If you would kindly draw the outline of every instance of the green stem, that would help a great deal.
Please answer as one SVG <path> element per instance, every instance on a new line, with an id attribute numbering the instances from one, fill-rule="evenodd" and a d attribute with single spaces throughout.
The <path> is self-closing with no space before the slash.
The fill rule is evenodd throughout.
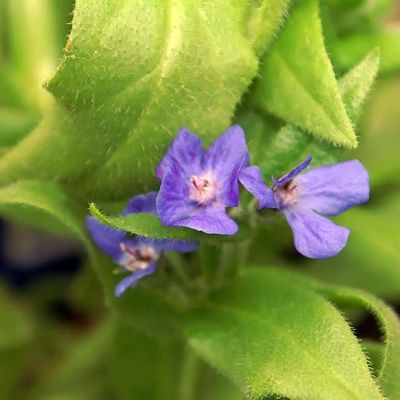
<path id="1" fill-rule="evenodd" d="M 193 351 L 187 346 L 184 353 L 182 365 L 181 377 L 178 395 L 178 400 L 191 400 L 195 399 L 196 393 L 196 389 L 198 373 L 200 364 L 199 359 Z"/>
<path id="2" fill-rule="evenodd" d="M 224 285 L 228 280 L 236 275 L 240 267 L 246 263 L 250 242 L 250 240 L 246 240 L 235 244 L 224 244 L 222 248 L 219 267 L 218 268 L 218 272 L 215 281 L 215 287 L 218 288 Z"/>
<path id="3" fill-rule="evenodd" d="M 180 255 L 176 253 L 166 253 L 166 258 L 167 258 L 175 273 L 186 288 L 190 288 L 192 285 L 191 280 L 187 272 L 187 266 L 185 265 L 184 264 Z"/>

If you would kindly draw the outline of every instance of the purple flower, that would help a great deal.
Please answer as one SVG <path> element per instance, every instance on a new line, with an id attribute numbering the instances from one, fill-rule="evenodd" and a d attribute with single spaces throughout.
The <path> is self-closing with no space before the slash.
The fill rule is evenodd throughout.
<path id="1" fill-rule="evenodd" d="M 369 179 L 367 171 L 359 161 L 355 160 L 314 168 L 302 174 L 301 173 L 311 162 L 312 158 L 310 155 L 307 159 L 287 174 L 277 180 L 273 179 L 274 187 L 262 200 L 267 207 L 275 208 L 285 215 L 293 232 L 296 249 L 305 256 L 318 259 L 332 257 L 338 254 L 346 245 L 350 231 L 346 228 L 335 224 L 323 216 L 332 216 L 337 215 L 358 204 L 366 202 L 369 197 Z"/>
<path id="2" fill-rule="evenodd" d="M 179 132 L 165 156 L 157 168 L 156 174 L 161 181 L 161 187 L 157 199 L 157 212 L 163 224 L 169 226 L 182 226 L 212 234 L 220 234 L 233 235 L 238 229 L 237 224 L 225 213 L 226 207 L 237 207 L 239 203 L 239 186 L 240 174 L 248 165 L 249 157 L 244 134 L 240 126 L 236 125 L 231 127 L 217 139 L 207 150 L 203 151 L 200 138 L 183 128 Z"/>
<path id="3" fill-rule="evenodd" d="M 154 239 L 140 236 L 130 235 L 122 231 L 114 229 L 102 224 L 93 217 L 89 216 L 86 219 L 87 226 L 92 238 L 99 248 L 130 274 L 121 281 L 115 288 L 115 296 L 119 297 L 124 293 L 127 288 L 135 286 L 140 279 L 155 272 L 157 267 L 156 262 L 164 251 L 190 252 L 194 250 L 198 247 L 198 243 L 194 241 Z M 146 194 L 133 197 L 129 202 L 122 215 L 141 213 L 155 213 L 157 192 L 152 192 Z"/>

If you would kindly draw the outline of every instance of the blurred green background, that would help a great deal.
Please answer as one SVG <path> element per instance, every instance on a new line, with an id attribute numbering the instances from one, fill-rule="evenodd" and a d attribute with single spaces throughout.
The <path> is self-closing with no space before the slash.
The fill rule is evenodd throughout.
<path id="1" fill-rule="evenodd" d="M 139 375 L 144 371 L 126 371 L 126 376 L 115 375 L 111 338 L 111 321 L 104 303 L 102 292 L 80 246 L 71 239 L 40 231 L 6 216 L 0 224 L 0 377 L 0 399 L 106 399 L 119 398 L 120 387 L 127 387 L 131 373 Z M 400 3 L 393 1 L 364 2 L 359 0 L 345 2 L 330 0 L 321 3 L 323 20 L 327 46 L 338 74 L 342 74 L 359 61 L 376 45 L 381 47 L 382 63 L 379 77 L 365 107 L 359 130 L 361 144 L 355 152 L 349 153 L 348 157 L 360 159 L 370 172 L 372 189 L 371 202 L 348 215 L 341 216 L 338 221 L 353 228 L 350 244 L 340 256 L 332 260 L 313 262 L 300 257 L 293 251 L 290 232 L 284 224 L 258 229 L 252 252 L 254 265 L 262 264 L 267 254 L 280 268 L 293 268 L 323 280 L 363 288 L 382 297 L 399 310 L 400 304 L 400 132 L 400 38 L 399 30 Z M 0 0 L 0 156 L 22 140 L 40 120 L 51 97 L 41 86 L 56 68 L 66 42 L 72 16 L 73 0 Z M 379 334 L 370 317 L 354 313 L 353 317 L 360 336 L 378 340 Z M 149 363 L 147 359 L 150 353 L 135 349 L 135 337 L 128 343 L 119 346 L 131 346 L 147 367 L 163 361 L 155 358 Z M 217 376 L 204 365 L 207 386 L 211 388 Z M 275 239 L 266 247 L 263 239 L 270 229 L 276 229 Z M 223 398 L 240 398 L 236 391 L 227 384 Z M 204 391 L 202 399 L 221 398 Z"/>

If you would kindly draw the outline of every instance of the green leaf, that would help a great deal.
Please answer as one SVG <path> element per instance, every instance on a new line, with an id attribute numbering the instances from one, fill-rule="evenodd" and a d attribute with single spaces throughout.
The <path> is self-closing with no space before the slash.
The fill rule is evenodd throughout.
<path id="1" fill-rule="evenodd" d="M 372 87 L 378 73 L 380 62 L 380 50 L 377 48 L 368 53 L 366 57 L 339 80 L 339 88 L 348 114 L 351 120 L 355 124 L 357 124 L 362 110 L 362 107 Z"/>
<path id="2" fill-rule="evenodd" d="M 337 162 L 343 151 L 341 148 L 335 147 L 329 143 L 306 134 L 299 129 L 291 125 L 286 125 L 271 139 L 263 152 L 263 157 L 259 159 L 260 166 L 267 176 L 278 176 L 286 172 L 311 154 L 313 157 L 313 166 Z M 353 123 L 357 123 L 364 103 L 370 91 L 378 71 L 379 61 L 379 51 L 374 50 L 365 57 L 361 62 L 339 80 L 339 89 L 348 113 L 351 116 Z"/>
<path id="3" fill-rule="evenodd" d="M 369 371 L 365 357 L 349 326 L 339 312 L 321 296 L 296 281 L 296 276 L 272 270 L 246 269 L 229 287 L 217 294 L 209 309 L 194 313 L 186 324 L 186 335 L 189 343 L 200 356 L 233 380 L 254 400 L 271 394 L 296 399 L 361 399 L 383 399 Z"/>
<path id="4" fill-rule="evenodd" d="M 378 376 L 380 370 L 381 370 L 383 355 L 385 348 L 384 344 L 377 342 L 369 340 L 362 340 L 362 347 L 370 363 L 370 367 L 372 368 L 375 377 Z"/>
<path id="5" fill-rule="evenodd" d="M 227 242 L 238 241 L 246 239 L 247 229 L 240 229 L 240 232 L 233 236 L 212 235 L 192 230 L 188 228 L 172 227 L 164 226 L 156 215 L 150 213 L 132 214 L 124 216 L 107 216 L 99 210 L 95 204 L 91 203 L 89 206 L 90 213 L 104 224 L 136 235 L 159 239 L 184 240 L 201 240 L 209 242 Z"/>
<path id="6" fill-rule="evenodd" d="M 157 186 L 153 171 L 178 130 L 183 125 L 200 134 L 208 143 L 228 126 L 236 105 L 257 72 L 258 60 L 244 27 L 248 9 L 248 3 L 219 0 L 198 5 L 191 0 L 181 0 L 160 3 L 156 0 L 141 2 L 105 0 L 77 0 L 72 30 L 62 62 L 56 74 L 47 85 L 58 101 L 35 130 L 0 162 L 0 175 L 2 183 L 21 178 L 68 181 L 94 200 L 124 197 Z M 273 31 L 267 28 L 257 41 L 269 34 Z"/>
<path id="7" fill-rule="evenodd" d="M 0 188 L 0 209 L 1 213 L 15 217 L 21 220 L 30 222 L 39 227 L 55 232 L 63 232 L 73 236 L 87 245 L 90 245 L 85 232 L 83 214 L 81 215 L 74 212 L 75 206 L 68 196 L 54 184 L 49 182 L 31 181 L 22 181 L 5 187 Z"/>
<path id="8" fill-rule="evenodd" d="M 285 17 L 288 13 L 290 7 L 293 2 L 292 0 L 281 0 L 277 1 L 259 0 L 250 2 L 255 4 L 251 9 L 250 14 L 246 22 L 247 30 L 247 36 L 255 49 L 257 54 L 259 55 L 263 54 L 270 45 L 274 38 L 274 36 L 281 26 Z"/>
<path id="9" fill-rule="evenodd" d="M 188 240 L 198 239 L 207 235 L 199 233 L 187 228 L 183 228 L 167 227 L 162 225 L 158 217 L 154 214 L 146 213 L 136 214 L 132 214 L 125 216 L 120 216 L 112 217 L 106 216 L 97 208 L 95 204 L 91 203 L 89 207 L 91 214 L 104 224 L 134 234 L 147 237 L 159 239 Z"/>
<path id="10" fill-rule="evenodd" d="M 313 156 L 312 166 L 337 162 L 338 158 L 341 153 L 340 149 L 333 147 L 327 143 L 318 141 L 292 125 L 286 125 L 278 131 L 264 152 L 264 157 L 260 162 L 260 168 L 269 179 L 271 176 L 278 177 L 282 175 L 305 159 L 309 155 Z"/>
<path id="11" fill-rule="evenodd" d="M 327 294 L 330 300 L 340 304 L 341 303 L 357 305 L 369 310 L 373 313 L 379 324 L 383 332 L 385 344 L 383 358 L 381 361 L 381 366 L 377 378 L 379 385 L 387 399 L 392 400 L 398 399 L 400 394 L 400 322 L 395 312 L 380 300 L 369 294 L 355 289 L 349 289 L 332 286 L 326 286 L 321 288 L 322 292 Z"/>
<path id="12" fill-rule="evenodd" d="M 356 147 L 357 141 L 351 122 L 346 112 L 331 64 L 324 45 L 317 0 L 300 0 L 294 7 L 290 18 L 275 45 L 267 57 L 261 71 L 263 78 L 260 82 L 258 93 L 260 103 L 267 110 L 275 114 L 296 126 L 309 132 L 319 139 L 324 139 L 334 144 L 350 148 Z"/>

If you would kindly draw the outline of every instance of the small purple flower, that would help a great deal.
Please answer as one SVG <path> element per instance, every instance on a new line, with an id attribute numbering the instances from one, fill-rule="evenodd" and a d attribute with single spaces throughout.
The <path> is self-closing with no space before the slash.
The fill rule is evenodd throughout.
<path id="1" fill-rule="evenodd" d="M 140 236 L 130 235 L 120 230 L 117 230 L 102 224 L 93 217 L 89 216 L 86 219 L 87 226 L 92 238 L 99 248 L 130 274 L 121 281 L 115 288 L 115 296 L 119 297 L 130 287 L 134 287 L 140 279 L 155 272 L 157 267 L 156 263 L 163 252 L 168 251 L 182 252 L 182 253 L 194 251 L 198 246 L 197 241 L 153 239 Z M 122 215 L 141 213 L 155 213 L 157 192 L 151 192 L 146 194 L 133 197 L 129 202 Z"/>
<path id="2" fill-rule="evenodd" d="M 359 161 L 355 160 L 314 168 L 302 174 L 301 173 L 311 162 L 312 158 L 310 155 L 307 159 L 287 174 L 277 180 L 273 179 L 274 185 L 273 190 L 268 189 L 268 195 L 260 198 L 264 206 L 276 209 L 285 215 L 293 232 L 296 249 L 302 254 L 307 257 L 319 259 L 332 257 L 338 254 L 346 245 L 350 231 L 346 228 L 333 223 L 321 215 L 330 216 L 337 215 L 356 205 L 366 202 L 369 197 L 369 179 L 367 171 Z"/>
<path id="3" fill-rule="evenodd" d="M 240 174 L 248 165 L 249 157 L 244 134 L 240 126 L 234 125 L 219 137 L 207 150 L 203 151 L 200 138 L 183 128 L 179 132 L 165 156 L 157 168 L 156 175 L 161 181 L 161 187 L 157 199 L 157 212 L 164 225 L 171 226 L 182 226 L 212 234 L 220 234 L 233 235 L 238 229 L 237 224 L 225 213 L 226 207 L 237 207 L 239 203 L 239 186 Z"/>

